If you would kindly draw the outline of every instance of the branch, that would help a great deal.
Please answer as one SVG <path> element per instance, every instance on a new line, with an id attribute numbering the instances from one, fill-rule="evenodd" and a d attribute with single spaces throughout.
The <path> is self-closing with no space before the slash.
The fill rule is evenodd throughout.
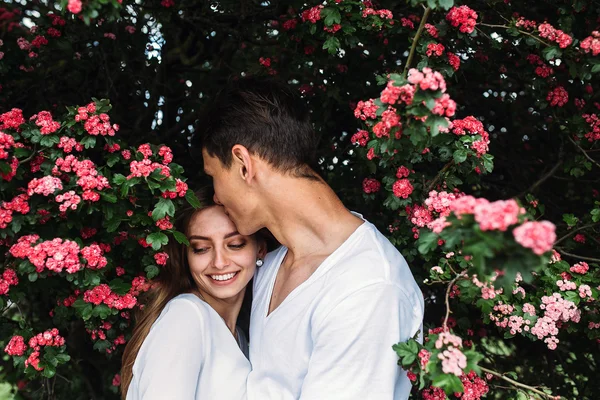
<path id="1" fill-rule="evenodd" d="M 561 248 L 556 248 L 557 251 L 562 254 L 568 256 L 582 260 L 600 263 L 600 259 L 596 258 L 582 256 L 575 254 L 569 253 L 565 251 Z"/>
<path id="2" fill-rule="evenodd" d="M 576 143 L 570 135 L 568 135 L 569 140 L 578 148 L 585 157 L 599 168 L 600 168 L 600 163 L 599 163 L 588 155 L 586 151 L 580 146 Z"/>
<path id="3" fill-rule="evenodd" d="M 413 60 L 417 44 L 419 39 L 421 35 L 431 10 L 432 9 L 428 7 L 424 9 L 424 13 L 421 19 L 420 24 L 416 33 L 413 39 L 413 43 L 412 43 L 408 58 L 402 75 L 406 76 Z"/>
<path id="4" fill-rule="evenodd" d="M 447 322 L 449 318 L 450 310 L 449 299 L 449 295 L 452 287 L 457 280 L 466 274 L 467 270 L 463 271 L 452 280 L 449 284 L 446 293 L 445 297 L 446 311 L 445 317 L 443 322 L 443 326 L 444 330 L 447 330 Z"/>
<path id="5" fill-rule="evenodd" d="M 518 29 L 514 28 L 520 33 L 531 37 L 548 47 L 551 45 L 549 44 L 538 37 L 528 32 Z M 496 28 L 508 29 L 512 28 L 511 27 L 504 25 L 498 25 L 482 23 L 478 23 L 478 25 Z"/>
<path id="6" fill-rule="evenodd" d="M 593 227 L 597 225 L 600 225 L 600 223 L 592 223 L 585 225 L 578 228 L 570 232 L 559 239 L 554 243 L 555 246 L 566 239 L 573 235 L 573 234 L 577 232 L 588 228 Z"/>
<path id="7" fill-rule="evenodd" d="M 559 150 L 559 158 L 557 162 L 550 171 L 545 174 L 529 188 L 518 195 L 517 197 L 521 197 L 527 194 L 532 192 L 543 183 L 547 180 L 554 175 L 554 174 L 563 163 L 564 151 L 563 153 L 564 146 L 562 143 Z"/>
<path id="8" fill-rule="evenodd" d="M 439 172 L 429 185 L 426 190 L 426 194 L 430 192 L 440 180 L 444 172 L 445 172 L 454 164 L 453 160 L 452 160 L 446 164 Z"/>
<path id="9" fill-rule="evenodd" d="M 554 400 L 560 398 L 559 396 L 553 396 L 545 393 L 531 386 L 518 382 L 499 373 L 495 371 L 480 366 L 481 370 L 497 377 L 517 387 L 523 388 L 538 394 L 548 399 Z"/>

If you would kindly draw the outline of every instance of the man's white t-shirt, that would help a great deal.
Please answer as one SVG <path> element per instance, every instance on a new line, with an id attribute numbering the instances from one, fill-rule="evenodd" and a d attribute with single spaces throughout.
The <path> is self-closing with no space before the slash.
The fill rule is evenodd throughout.
<path id="1" fill-rule="evenodd" d="M 408 398 L 411 386 L 405 371 L 397 364 L 398 358 L 391 346 L 413 337 L 422 327 L 424 304 L 422 294 L 401 254 L 371 223 L 365 221 L 342 245 L 327 258 L 307 280 L 294 289 L 274 311 L 267 316 L 274 282 L 287 250 L 284 246 L 267 255 L 264 266 L 258 270 L 255 279 L 250 331 L 250 356 L 252 371 L 248 378 L 248 400 L 329 400 L 344 399 L 403 400 Z"/>
<path id="2" fill-rule="evenodd" d="M 246 381 L 251 365 L 240 349 L 235 339 L 218 313 L 208 304 L 192 294 L 182 294 L 169 301 L 154 324 L 139 351 L 133 367 L 133 377 L 127 393 L 126 400 L 213 400 L 246 400 Z"/>

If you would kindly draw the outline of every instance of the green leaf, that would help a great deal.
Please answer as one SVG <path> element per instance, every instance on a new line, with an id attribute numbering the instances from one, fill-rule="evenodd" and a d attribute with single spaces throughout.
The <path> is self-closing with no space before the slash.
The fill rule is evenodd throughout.
<path id="1" fill-rule="evenodd" d="M 449 10 L 454 5 L 454 1 L 452 0 L 438 0 L 438 3 L 440 7 L 446 10 Z"/>
<path id="2" fill-rule="evenodd" d="M 192 190 L 188 189 L 186 193 L 185 198 L 188 202 L 190 205 L 196 209 L 197 209 L 203 206 L 195 194 Z"/>
<path id="3" fill-rule="evenodd" d="M 468 150 L 466 149 L 457 149 L 453 154 L 454 161 L 457 163 L 461 163 L 465 161 L 467 158 L 468 154 Z"/>
<path id="4" fill-rule="evenodd" d="M 85 136 L 80 142 L 86 149 L 93 148 L 96 144 L 96 137 L 92 136 Z"/>
<path id="5" fill-rule="evenodd" d="M 102 199 L 110 203 L 115 203 L 117 202 L 117 198 L 116 195 L 112 194 L 113 193 L 100 192 L 100 195 Z"/>
<path id="6" fill-rule="evenodd" d="M 320 14 L 323 19 L 326 26 L 330 26 L 335 24 L 339 24 L 341 21 L 341 16 L 339 11 L 337 8 L 327 7 L 322 9 Z"/>
<path id="7" fill-rule="evenodd" d="M 160 248 L 168 243 L 168 238 L 164 233 L 160 232 L 156 232 L 147 236 L 146 239 L 147 243 L 152 245 L 153 250 L 160 250 Z"/>
<path id="8" fill-rule="evenodd" d="M 82 299 L 78 299 L 73 303 L 73 307 L 76 311 L 82 318 L 84 320 L 89 320 L 92 314 L 92 308 L 93 310 L 92 304 L 88 303 L 87 303 Z"/>
<path id="9" fill-rule="evenodd" d="M 463 385 L 461 381 L 456 375 L 452 374 L 441 374 L 433 379 L 433 386 L 439 387 L 443 389 L 448 395 L 452 395 L 453 393 L 465 391 Z"/>
<path id="10" fill-rule="evenodd" d="M 175 212 L 175 208 L 174 204 L 171 199 L 160 198 L 159 202 L 156 205 L 152 213 L 152 218 L 156 221 L 160 219 L 163 219 L 166 215 L 173 216 Z"/>
<path id="11" fill-rule="evenodd" d="M 59 364 L 63 364 L 67 362 L 71 359 L 69 355 L 64 353 L 59 353 L 55 357 Z"/>
<path id="12" fill-rule="evenodd" d="M 115 174 L 112 180 L 115 185 L 121 185 L 127 181 L 127 179 L 124 175 L 120 174 Z"/>
<path id="13" fill-rule="evenodd" d="M 131 283 L 124 282 L 122 279 L 118 278 L 112 280 L 109 284 L 109 286 L 113 292 L 120 295 L 124 295 L 128 293 L 132 286 Z"/>
<path id="14" fill-rule="evenodd" d="M 593 66 L 591 70 L 592 73 L 595 73 L 600 71 L 600 64 L 597 64 Z"/>
<path id="15" fill-rule="evenodd" d="M 551 47 L 546 47 L 542 52 L 542 53 L 544 57 L 547 61 L 553 60 L 552 59 L 561 57 L 562 53 L 562 52 L 558 46 L 549 46 Z"/>
<path id="16" fill-rule="evenodd" d="M 334 36 L 330 36 L 324 43 L 322 48 L 328 51 L 330 55 L 331 54 L 336 54 L 337 51 L 340 46 L 340 43 L 338 38 Z"/>
<path id="17" fill-rule="evenodd" d="M 113 219 L 106 221 L 105 225 L 107 232 L 115 232 L 118 228 L 121 225 L 119 224 L 123 221 L 119 218 L 114 218 L 116 219 Z"/>
<path id="18" fill-rule="evenodd" d="M 146 275 L 148 279 L 152 279 L 157 276 L 160 272 L 160 269 L 155 265 L 150 265 L 145 268 Z"/>
<path id="19" fill-rule="evenodd" d="M 418 251 L 422 254 L 427 254 L 436 248 L 437 248 L 438 235 L 431 231 L 426 231 L 419 235 L 418 244 Z"/>
<path id="20" fill-rule="evenodd" d="M 92 316 L 97 317 L 104 320 L 105 319 L 112 314 L 112 309 L 108 307 L 108 306 L 104 304 L 101 304 L 94 307 L 92 312 Z"/>
<path id="21" fill-rule="evenodd" d="M 568 224 L 569 227 L 572 227 L 576 225 L 579 220 L 579 219 L 572 214 L 563 214 L 563 221 Z"/>
<path id="22" fill-rule="evenodd" d="M 175 239 L 178 243 L 183 244 L 187 246 L 190 244 L 186 236 L 182 233 L 178 231 L 172 231 L 172 233 Z"/>
<path id="23" fill-rule="evenodd" d="M 37 281 L 38 277 L 38 273 L 37 272 L 33 272 L 28 275 L 28 278 L 30 282 L 34 282 Z"/>

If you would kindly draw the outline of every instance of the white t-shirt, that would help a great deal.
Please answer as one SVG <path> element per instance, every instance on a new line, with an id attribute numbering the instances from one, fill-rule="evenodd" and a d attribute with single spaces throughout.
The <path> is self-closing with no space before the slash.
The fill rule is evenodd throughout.
<path id="1" fill-rule="evenodd" d="M 406 341 L 422 328 L 424 305 L 422 294 L 401 254 L 371 223 L 365 221 L 344 243 L 325 260 L 307 280 L 294 289 L 272 313 L 267 316 L 272 291 L 277 274 L 287 249 L 282 247 L 267 255 L 264 266 L 258 270 L 255 280 L 250 330 L 250 358 L 253 368 L 248 378 L 248 400 L 331 400 L 344 399 L 403 400 L 408 398 L 411 386 L 405 371 L 397 364 L 398 358 L 392 348 L 395 343 Z"/>
<path id="2" fill-rule="evenodd" d="M 127 393 L 127 400 L 211 400 L 215 399 L 230 400 L 246 400 L 246 381 L 251 365 L 238 346 L 235 339 L 218 313 L 206 303 L 193 294 L 182 294 L 169 301 L 156 321 L 142 345 L 133 366 L 133 378 Z"/>

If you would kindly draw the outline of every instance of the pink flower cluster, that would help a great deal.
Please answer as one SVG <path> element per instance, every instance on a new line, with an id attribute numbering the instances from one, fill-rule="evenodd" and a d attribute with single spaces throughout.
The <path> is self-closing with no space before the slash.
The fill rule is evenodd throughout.
<path id="1" fill-rule="evenodd" d="M 359 130 L 358 132 L 354 134 L 351 138 L 351 143 L 354 144 L 358 143 L 360 147 L 365 147 L 367 144 L 369 140 L 369 133 L 365 130 Z"/>
<path id="2" fill-rule="evenodd" d="M 322 5 L 318 5 L 304 11 L 302 13 L 301 17 L 303 22 L 309 21 L 310 22 L 314 24 L 321 19 L 321 10 L 325 7 Z"/>
<path id="3" fill-rule="evenodd" d="M 550 106 L 555 107 L 561 107 L 565 105 L 568 101 L 569 97 L 567 92 L 564 87 L 559 86 L 548 92 L 546 100 L 550 102 Z"/>
<path id="4" fill-rule="evenodd" d="M 162 197 L 165 198 L 173 199 L 179 196 L 180 197 L 185 197 L 186 194 L 189 186 L 178 178 L 176 180 L 176 186 L 175 191 L 170 191 L 168 190 L 162 193 Z"/>
<path id="5" fill-rule="evenodd" d="M 0 160 L 9 158 L 9 153 L 6 151 L 15 147 L 15 144 L 13 136 L 0 131 Z"/>
<path id="6" fill-rule="evenodd" d="M 52 194 L 57 190 L 62 190 L 63 188 L 61 180 L 58 178 L 50 176 L 45 176 L 42 178 L 33 178 L 28 184 L 28 189 L 27 194 L 30 196 L 34 194 L 41 194 L 45 196 L 48 196 Z"/>
<path id="7" fill-rule="evenodd" d="M 81 255 L 86 261 L 89 268 L 97 270 L 103 268 L 107 265 L 107 259 L 103 256 L 104 252 L 100 245 L 94 243 L 81 249 Z"/>
<path id="8" fill-rule="evenodd" d="M 74 273 L 80 270 L 81 266 L 78 255 L 80 250 L 78 244 L 73 241 L 56 238 L 52 240 L 42 242 L 32 247 L 32 244 L 39 240 L 39 235 L 27 235 L 21 237 L 9 250 L 12 256 L 23 259 L 27 258 L 36 268 L 37 273 L 42 272 L 44 268 L 57 273 L 64 270 L 69 273 Z"/>
<path id="9" fill-rule="evenodd" d="M 597 114 L 583 114 L 582 116 L 589 125 L 590 125 L 591 131 L 587 132 L 584 136 L 590 142 L 597 141 L 595 140 L 600 140 L 600 119 Z"/>
<path id="10" fill-rule="evenodd" d="M 488 393 L 489 387 L 487 383 L 484 379 L 480 377 L 473 371 L 472 371 L 467 374 L 463 374 L 460 378 L 464 389 L 463 393 L 455 393 L 455 397 L 461 398 L 463 400 L 479 400 Z"/>
<path id="11" fill-rule="evenodd" d="M 459 31 L 463 33 L 471 33 L 475 28 L 478 15 L 476 12 L 467 6 L 464 5 L 459 7 L 452 7 L 446 16 L 446 20 L 454 27 L 459 27 Z"/>
<path id="12" fill-rule="evenodd" d="M 401 103 L 408 105 L 412 104 L 413 99 L 415 91 L 415 87 L 411 85 L 407 84 L 400 87 L 394 85 L 394 81 L 389 81 L 386 87 L 381 94 L 380 99 L 383 103 L 387 103 L 392 105 L 399 101 Z"/>
<path id="13" fill-rule="evenodd" d="M 59 206 L 59 210 L 64 213 L 67 209 L 76 210 L 78 205 L 81 201 L 81 197 L 72 190 L 70 191 L 56 196 L 55 199 L 58 203 L 63 203 Z"/>
<path id="14" fill-rule="evenodd" d="M 130 293 L 121 296 L 113 292 L 107 284 L 101 284 L 90 290 L 87 290 L 84 294 L 83 300 L 88 303 L 98 305 L 103 303 L 109 307 L 119 310 L 128 309 L 132 309 L 137 303 L 137 299 Z"/>
<path id="15" fill-rule="evenodd" d="M 69 138 L 69 137 L 64 136 L 60 138 L 60 141 L 57 147 L 62 149 L 66 153 L 71 153 L 74 149 L 77 151 L 82 151 L 84 147 L 73 138 Z"/>
<path id="16" fill-rule="evenodd" d="M 513 235 L 517 243 L 526 248 L 532 249 L 534 253 L 540 255 L 551 250 L 556 239 L 555 225 L 548 221 L 531 221 L 523 224 L 513 230 Z"/>
<path id="17" fill-rule="evenodd" d="M 540 309 L 545 309 L 544 316 L 538 319 L 535 325 L 531 330 L 532 334 L 537 336 L 538 339 L 544 339 L 544 342 L 547 343 L 548 349 L 555 350 L 559 341 L 556 337 L 560 324 L 571 321 L 577 324 L 580 320 L 581 312 L 573 302 L 563 299 L 560 293 L 555 293 L 551 296 L 543 296 Z"/>
<path id="18" fill-rule="evenodd" d="M 461 62 L 459 57 L 455 54 L 451 52 L 447 52 L 446 55 L 448 59 L 448 62 L 452 68 L 456 71 L 460 68 L 460 64 Z"/>
<path id="19" fill-rule="evenodd" d="M 436 340 L 435 345 L 436 349 L 442 349 L 443 347 L 447 347 L 446 349 L 439 353 L 437 357 L 442 361 L 442 369 L 444 373 L 453 374 L 460 377 L 463 373 L 462 370 L 466 367 L 467 359 L 460 349 L 462 346 L 462 339 L 459 337 L 449 332 L 441 332 Z"/>
<path id="20" fill-rule="evenodd" d="M 64 159 L 61 157 L 56 160 L 52 173 L 58 175 L 59 171 L 66 172 L 75 172 L 78 177 L 77 184 L 83 189 L 82 200 L 98 201 L 100 199 L 100 195 L 96 192 L 110 187 L 110 185 L 106 177 L 99 175 L 95 165 L 91 160 L 85 160 L 79 161 L 74 155 L 68 155 Z"/>
<path id="21" fill-rule="evenodd" d="M 376 113 L 379 107 L 371 99 L 366 101 L 359 101 L 354 111 L 355 117 L 360 119 L 364 121 L 368 118 L 374 119 L 377 117 Z"/>
<path id="22" fill-rule="evenodd" d="M 7 129 L 14 129 L 18 131 L 21 124 L 25 123 L 25 120 L 23 116 L 22 110 L 15 108 L 11 109 L 13 110 L 0 114 L 0 130 Z"/>
<path id="23" fill-rule="evenodd" d="M 422 370 L 426 371 L 427 369 L 427 365 L 430 359 L 431 355 L 429 351 L 425 349 L 421 349 L 418 354 L 418 356 L 420 364 Z"/>
<path id="24" fill-rule="evenodd" d="M 572 38 L 567 34 L 561 30 L 556 29 L 551 25 L 547 23 L 543 23 L 538 26 L 538 30 L 541 38 L 545 38 L 558 44 L 560 48 L 565 48 L 569 46 L 572 42 Z"/>
<path id="25" fill-rule="evenodd" d="M 452 121 L 450 128 L 455 135 L 464 135 L 467 133 L 474 135 L 480 135 L 481 139 L 475 141 L 471 144 L 471 148 L 476 151 L 478 157 L 480 157 L 488 152 L 488 146 L 490 142 L 488 133 L 484 129 L 482 123 L 472 116 L 469 116 L 461 120 L 459 119 Z"/>
<path id="26" fill-rule="evenodd" d="M 443 55 L 445 50 L 445 46 L 443 44 L 439 43 L 429 43 L 427 46 L 426 55 L 429 57 L 436 56 L 434 57 L 439 57 Z"/>
<path id="27" fill-rule="evenodd" d="M 440 216 L 447 216 L 451 213 L 450 206 L 460 195 L 443 191 L 439 192 L 433 190 L 429 192 L 428 198 L 424 201 L 429 211 L 434 211 L 440 214 Z"/>
<path id="28" fill-rule="evenodd" d="M 42 111 L 33 115 L 29 120 L 35 120 L 35 124 L 40 128 L 40 133 L 43 135 L 47 135 L 56 132 L 60 127 L 60 123 L 53 120 L 52 115 L 47 111 Z"/>
<path id="29" fill-rule="evenodd" d="M 373 178 L 365 178 L 363 181 L 362 185 L 363 187 L 363 191 L 368 194 L 375 193 L 379 191 L 381 187 L 381 183 L 377 180 Z"/>
<path id="30" fill-rule="evenodd" d="M 440 98 L 436 98 L 435 101 L 434 108 L 432 109 L 432 113 L 438 115 L 446 117 L 450 117 L 454 116 L 456 109 L 456 104 L 450 97 L 446 92 Z"/>
<path id="31" fill-rule="evenodd" d="M 400 179 L 395 182 L 392 187 L 393 194 L 397 197 L 407 199 L 412 193 L 414 189 L 409 179 L 403 178 L 405 179 Z"/>
<path id="32" fill-rule="evenodd" d="M 518 205 L 516 201 L 511 199 L 506 201 L 502 200 L 496 201 L 491 203 L 484 199 L 478 199 L 480 200 L 474 208 L 474 215 L 476 222 L 478 222 L 482 231 L 495 230 L 506 231 L 509 226 L 517 223 L 519 215 L 526 211 Z"/>
<path id="33" fill-rule="evenodd" d="M 158 253 L 154 254 L 154 258 L 157 265 L 162 265 L 162 266 L 166 265 L 167 261 L 169 257 L 167 253 L 163 252 Z"/>
<path id="34" fill-rule="evenodd" d="M 561 291 L 574 290 L 577 288 L 577 284 L 574 282 L 568 280 L 562 281 L 564 280 L 558 280 L 556 283 L 556 284 L 559 288 Z"/>
<path id="35" fill-rule="evenodd" d="M 68 3 L 67 8 L 71 13 L 76 14 L 80 13 L 82 10 L 82 1 L 80 0 L 68 0 Z"/>
<path id="36" fill-rule="evenodd" d="M 446 89 L 446 82 L 440 72 L 434 71 L 429 67 L 425 67 L 422 72 L 421 72 L 414 68 L 410 69 L 408 75 L 408 82 L 418 87 L 422 90 L 431 90 L 433 91 L 440 90 L 445 93 Z"/>
<path id="37" fill-rule="evenodd" d="M 582 261 L 582 262 L 575 264 L 571 267 L 570 266 L 570 271 L 576 273 L 581 274 L 585 274 L 587 273 L 589 269 L 589 265 L 585 262 Z"/>
<path id="38" fill-rule="evenodd" d="M 163 218 L 156 221 L 156 226 L 160 228 L 162 230 L 167 230 L 173 228 L 173 224 L 170 221 L 170 217 L 168 215 Z"/>
<path id="39" fill-rule="evenodd" d="M 593 31 L 590 36 L 587 37 L 580 42 L 580 47 L 583 51 L 587 53 L 591 52 L 593 56 L 600 54 L 600 31 Z"/>
<path id="40" fill-rule="evenodd" d="M 396 109 L 390 106 L 387 110 L 383 112 L 381 117 L 381 121 L 375 124 L 372 129 L 375 134 L 377 138 L 385 137 L 389 137 L 389 134 L 392 128 L 397 127 L 401 127 L 400 117 L 399 116 Z M 394 136 L 398 139 L 401 134 L 399 129 Z"/>
<path id="41" fill-rule="evenodd" d="M 0 277 L 0 295 L 4 295 L 8 293 L 10 286 L 18 285 L 19 281 L 15 271 L 9 268 L 6 268 Z"/>
<path id="42" fill-rule="evenodd" d="M 364 9 L 362 13 L 362 17 L 365 18 L 369 16 L 369 15 L 373 15 L 378 16 L 383 19 L 393 19 L 393 15 L 391 11 L 386 9 L 384 9 L 376 10 L 368 7 Z"/>
<path id="43" fill-rule="evenodd" d="M 59 335 L 59 331 L 55 328 L 38 334 L 30 339 L 28 343 L 29 347 L 34 350 L 24 362 L 26 368 L 30 365 L 38 371 L 45 369 L 39 365 L 39 360 L 41 348 L 42 346 L 60 347 L 65 344 L 65 339 Z"/>
<path id="44" fill-rule="evenodd" d="M 6 346 L 4 350 L 8 355 L 15 356 L 22 356 L 27 350 L 27 346 L 24 341 L 23 337 L 19 335 L 16 335 L 11 338 L 9 342 Z"/>

